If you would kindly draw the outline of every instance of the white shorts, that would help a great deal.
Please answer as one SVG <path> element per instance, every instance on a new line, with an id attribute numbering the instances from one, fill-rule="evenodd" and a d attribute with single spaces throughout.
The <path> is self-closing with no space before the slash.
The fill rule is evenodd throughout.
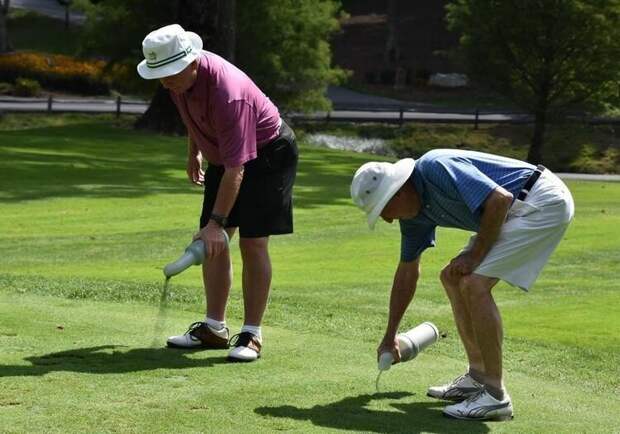
<path id="1" fill-rule="evenodd" d="M 574 214 L 574 202 L 569 190 L 563 182 L 549 170 L 545 170 L 529 192 L 524 201 L 515 200 L 508 213 L 506 221 L 502 227 L 498 238 L 480 265 L 473 272 L 477 274 L 503 280 L 512 285 L 527 291 L 533 284 L 552 253 L 560 242 Z M 473 235 L 464 251 L 470 250 L 477 235 Z"/>

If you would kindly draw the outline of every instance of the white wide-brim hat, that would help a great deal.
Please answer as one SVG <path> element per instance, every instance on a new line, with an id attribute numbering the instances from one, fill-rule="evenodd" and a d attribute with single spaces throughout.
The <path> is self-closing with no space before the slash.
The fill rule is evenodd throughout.
<path id="1" fill-rule="evenodd" d="M 145 79 L 158 79 L 174 75 L 182 71 L 192 62 L 198 57 L 203 46 L 202 39 L 196 33 L 185 31 L 179 24 L 172 24 L 153 31 L 146 36 L 142 43 L 143 52 L 145 59 L 137 65 L 137 70 L 140 76 Z"/>
<path id="2" fill-rule="evenodd" d="M 415 160 L 411 158 L 406 158 L 395 163 L 379 162 L 370 162 L 363 165 L 355 172 L 351 186 L 351 196 L 355 204 L 367 214 L 368 224 L 371 230 L 374 226 L 385 206 L 398 190 L 403 186 L 414 170 L 415 164 Z"/>

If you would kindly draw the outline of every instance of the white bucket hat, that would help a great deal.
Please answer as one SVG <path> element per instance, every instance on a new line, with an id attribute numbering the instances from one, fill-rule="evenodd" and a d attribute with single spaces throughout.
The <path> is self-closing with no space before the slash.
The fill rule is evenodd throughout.
<path id="1" fill-rule="evenodd" d="M 403 186 L 414 170 L 415 160 L 411 158 L 406 158 L 395 163 L 379 162 L 370 162 L 363 165 L 355 172 L 351 186 L 351 196 L 355 204 L 367 214 L 368 224 L 372 230 L 378 218 L 386 205 L 398 190 Z"/>
<path id="2" fill-rule="evenodd" d="M 179 73 L 198 57 L 203 46 L 202 39 L 196 33 L 185 31 L 179 24 L 172 24 L 153 31 L 146 36 L 142 43 L 143 52 L 145 59 L 137 65 L 137 70 L 140 76 L 145 79 L 157 79 L 167 77 Z"/>

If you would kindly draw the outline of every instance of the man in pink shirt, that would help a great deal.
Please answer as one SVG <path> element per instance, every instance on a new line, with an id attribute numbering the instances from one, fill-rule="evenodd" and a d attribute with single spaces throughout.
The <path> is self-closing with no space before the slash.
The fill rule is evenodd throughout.
<path id="1" fill-rule="evenodd" d="M 203 265 L 203 276 L 207 306 L 205 319 L 192 324 L 185 334 L 168 338 L 168 347 L 219 349 L 233 347 L 228 354 L 231 361 L 252 361 L 259 358 L 262 344 L 261 323 L 267 302 L 272 272 L 268 249 L 269 235 L 293 233 L 292 189 L 296 174 L 298 154 L 294 133 L 280 117 L 278 109 L 242 71 L 215 54 L 202 50 L 202 41 L 197 34 L 184 31 L 180 25 L 172 24 L 149 33 L 142 43 L 145 59 L 136 67 L 140 76 L 146 79 L 159 79 L 170 94 L 188 130 L 188 151 L 187 174 L 191 182 L 204 186 L 204 199 L 199 231 L 194 237 L 202 239 L 208 247 L 208 255 Z M 244 324 L 239 334 L 230 339 L 225 320 L 225 312 L 232 280 L 232 267 L 227 240 L 232 237 L 239 227 L 239 244 L 243 262 Z M 208 167 L 203 171 L 204 161 Z"/>

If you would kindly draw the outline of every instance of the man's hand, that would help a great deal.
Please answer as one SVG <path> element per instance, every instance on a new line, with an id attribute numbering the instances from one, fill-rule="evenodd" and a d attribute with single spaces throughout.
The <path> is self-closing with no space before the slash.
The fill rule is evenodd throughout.
<path id="1" fill-rule="evenodd" d="M 472 273 L 477 267 L 481 262 L 481 258 L 478 258 L 473 255 L 472 252 L 466 252 L 452 259 L 449 265 L 450 274 L 455 277 L 459 277 L 462 275 L 468 275 Z"/>
<path id="2" fill-rule="evenodd" d="M 210 221 L 203 229 L 194 236 L 194 240 L 198 239 L 202 239 L 206 246 L 208 246 L 207 251 L 207 259 L 211 259 L 217 256 L 228 248 L 228 239 L 224 229 L 215 223 Z"/>
<path id="3" fill-rule="evenodd" d="M 394 359 L 394 363 L 399 363 L 401 359 L 398 338 L 385 336 L 377 349 L 377 360 L 378 362 L 382 353 L 386 352 L 390 352 Z"/>
<path id="4" fill-rule="evenodd" d="M 200 152 L 196 152 L 198 153 L 188 155 L 187 166 L 186 172 L 188 177 L 189 181 L 197 185 L 204 185 L 204 172 L 202 169 L 202 156 Z"/>

